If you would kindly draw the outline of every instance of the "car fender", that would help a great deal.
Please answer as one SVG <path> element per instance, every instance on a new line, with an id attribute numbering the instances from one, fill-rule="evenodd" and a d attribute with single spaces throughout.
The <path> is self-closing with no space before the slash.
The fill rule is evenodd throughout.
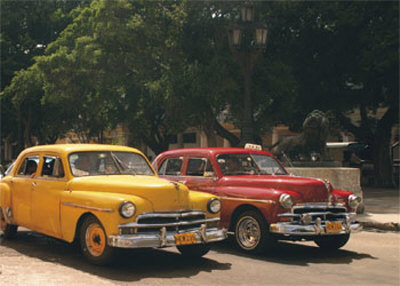
<path id="1" fill-rule="evenodd" d="M 224 227 L 231 228 L 231 223 L 236 219 L 234 218 L 244 210 L 255 209 L 261 213 L 268 223 L 276 222 L 278 213 L 285 211 L 279 204 L 279 197 L 284 193 L 291 195 L 295 201 L 299 199 L 299 194 L 295 192 L 280 189 L 238 186 L 225 186 L 223 187 L 219 187 L 217 192 L 220 196 L 222 201 L 222 205 L 221 222 Z"/>
<path id="2" fill-rule="evenodd" d="M 61 196 L 60 206 L 61 230 L 63 239 L 69 242 L 74 240 L 79 220 L 84 215 L 89 214 L 93 215 L 100 221 L 104 228 L 107 235 L 115 234 L 119 233 L 118 225 L 121 224 L 135 221 L 138 214 L 153 211 L 152 204 L 147 200 L 137 196 L 128 194 L 87 191 L 67 191 Z M 134 216 L 130 218 L 124 218 L 120 215 L 119 210 L 121 204 L 126 201 L 130 201 L 136 205 L 136 211 Z"/>
<path id="3" fill-rule="evenodd" d="M 9 185 L 3 182 L 1 183 L 0 184 L 0 207 L 11 207 L 11 191 Z"/>
<path id="4" fill-rule="evenodd" d="M 207 206 L 209 201 L 213 198 L 221 199 L 218 196 L 209 194 L 204 192 L 194 191 L 190 191 L 188 192 L 190 204 L 190 208 L 194 210 L 200 210 L 204 211 L 207 215 L 207 217 L 220 217 L 220 212 L 215 214 L 210 213 Z"/>

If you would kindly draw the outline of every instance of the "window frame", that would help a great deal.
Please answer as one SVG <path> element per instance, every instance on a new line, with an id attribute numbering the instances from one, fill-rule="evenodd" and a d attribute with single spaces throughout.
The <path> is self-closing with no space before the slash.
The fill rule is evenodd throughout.
<path id="1" fill-rule="evenodd" d="M 182 176 L 182 174 L 184 163 L 184 157 L 180 156 L 178 157 L 174 157 L 166 158 L 161 164 L 157 171 L 157 173 L 161 176 L 176 176 L 174 177 Z M 166 172 L 167 171 L 168 163 L 171 160 L 180 160 L 181 162 L 180 168 L 179 170 L 179 174 L 175 175 L 169 174 L 165 174 L 165 171 L 163 175 L 160 171 L 163 167 L 165 163 L 166 165 L 165 170 Z"/>
<path id="2" fill-rule="evenodd" d="M 41 157 L 39 154 L 27 154 L 22 160 L 15 172 L 15 176 L 18 177 L 32 177 L 33 174 L 37 174 L 40 169 Z M 26 164 L 24 165 L 25 161 L 26 161 L 32 158 L 36 158 L 37 160 L 37 162 L 35 161 L 37 165 L 35 172 L 31 174 L 25 174 L 27 166 L 26 165 Z M 22 174 L 19 173 L 21 168 L 23 167 L 24 166 L 24 173 Z"/>

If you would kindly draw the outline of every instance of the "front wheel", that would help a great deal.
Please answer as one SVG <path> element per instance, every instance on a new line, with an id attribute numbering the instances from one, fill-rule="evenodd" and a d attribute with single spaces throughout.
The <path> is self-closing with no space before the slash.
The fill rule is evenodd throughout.
<path id="1" fill-rule="evenodd" d="M 208 244 L 194 244 L 192 245 L 183 245 L 177 246 L 177 248 L 182 255 L 189 257 L 201 257 L 208 253 L 210 250 L 210 245 Z"/>
<path id="2" fill-rule="evenodd" d="M 250 211 L 246 211 L 241 214 L 236 221 L 235 228 L 235 242 L 238 247 L 243 250 L 248 252 L 255 253 L 259 253 L 273 246 L 275 241 L 270 235 L 268 231 L 268 225 L 266 221 L 261 214 L 255 211 L 251 210 Z"/>
<path id="3" fill-rule="evenodd" d="M 316 239 L 315 242 L 320 248 L 327 250 L 336 250 L 340 248 L 346 244 L 350 237 L 350 234 L 342 234 L 344 235 L 340 235 L 323 237 Z"/>
<path id="4" fill-rule="evenodd" d="M 15 238 L 17 231 L 18 227 L 17 225 L 9 224 L 6 221 L 3 212 L 2 208 L 0 208 L 0 229 L 3 233 L 3 237 L 6 239 L 11 239 Z"/>
<path id="5" fill-rule="evenodd" d="M 99 220 L 92 216 L 88 216 L 84 221 L 81 227 L 80 234 L 80 242 L 81 250 L 84 256 L 92 263 L 99 265 L 103 265 L 107 264 L 111 261 L 114 256 L 114 249 L 107 245 L 107 239 L 105 231 Z"/>

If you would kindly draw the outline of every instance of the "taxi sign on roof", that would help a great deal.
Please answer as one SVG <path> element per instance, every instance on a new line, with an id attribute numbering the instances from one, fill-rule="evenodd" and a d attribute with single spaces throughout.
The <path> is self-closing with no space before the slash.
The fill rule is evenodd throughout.
<path id="1" fill-rule="evenodd" d="M 262 150 L 262 146 L 257 144 L 246 143 L 244 147 L 245 149 L 256 150 L 260 151 Z"/>

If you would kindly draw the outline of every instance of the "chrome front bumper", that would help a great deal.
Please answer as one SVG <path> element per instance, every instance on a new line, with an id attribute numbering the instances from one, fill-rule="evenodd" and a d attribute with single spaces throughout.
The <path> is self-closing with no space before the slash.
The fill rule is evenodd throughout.
<path id="1" fill-rule="evenodd" d="M 175 238 L 174 235 L 178 233 L 175 231 L 169 231 L 164 227 L 162 227 L 159 233 L 150 233 L 130 234 L 110 235 L 108 238 L 108 244 L 113 247 L 126 248 L 159 248 L 172 246 L 176 246 Z M 199 229 L 193 230 L 189 230 L 181 233 L 194 233 L 195 239 L 195 244 L 215 242 L 223 240 L 227 237 L 227 229 L 210 228 L 206 228 L 204 223 Z"/>
<path id="2" fill-rule="evenodd" d="M 270 224 L 270 232 L 274 234 L 279 234 L 288 237 L 300 237 L 326 235 L 337 235 L 348 234 L 351 232 L 358 232 L 363 228 L 359 223 L 354 221 L 355 213 L 349 213 L 343 205 L 332 205 L 325 203 L 307 203 L 305 204 L 300 204 L 293 206 L 290 212 L 278 214 L 278 217 L 288 220 L 288 221 Z M 342 224 L 329 231 L 327 229 L 327 224 L 332 223 L 337 223 L 339 222 Z"/>
<path id="3" fill-rule="evenodd" d="M 337 232 L 332 232 L 334 233 L 327 232 L 325 225 L 316 223 L 308 225 L 304 225 L 294 224 L 287 222 L 278 222 L 280 223 L 270 224 L 270 232 L 276 234 L 280 234 L 286 236 L 304 236 L 327 235 L 336 235 L 347 234 L 351 232 L 357 232 L 362 230 L 362 226 L 358 222 L 354 222 L 349 224 L 343 223 L 341 231 Z"/>

